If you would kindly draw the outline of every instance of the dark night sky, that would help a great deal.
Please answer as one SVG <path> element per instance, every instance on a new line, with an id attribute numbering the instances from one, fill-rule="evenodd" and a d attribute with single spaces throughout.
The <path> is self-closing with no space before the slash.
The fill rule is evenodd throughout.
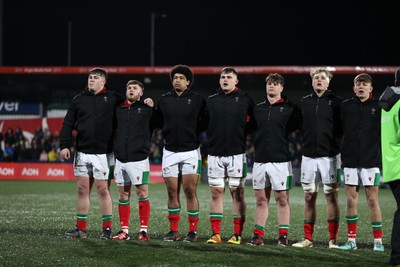
<path id="1" fill-rule="evenodd" d="M 21 1 L 15 0 L 3 2 L 3 66 L 68 66 L 68 21 L 72 21 L 72 35 L 71 66 L 101 65 L 106 66 L 148 66 L 150 62 L 150 15 L 153 11 L 158 14 L 167 14 L 166 18 L 156 17 L 155 66 L 169 66 L 180 63 L 195 66 L 253 65 L 258 66 L 291 65 L 389 65 L 398 66 L 400 62 L 399 42 L 395 43 L 394 38 L 399 38 L 400 23 L 398 19 L 399 14 L 394 6 L 397 1 L 357 1 L 291 1 L 287 0 L 273 1 L 245 1 L 239 5 L 231 1 L 215 2 L 197 1 L 110 1 Z"/>

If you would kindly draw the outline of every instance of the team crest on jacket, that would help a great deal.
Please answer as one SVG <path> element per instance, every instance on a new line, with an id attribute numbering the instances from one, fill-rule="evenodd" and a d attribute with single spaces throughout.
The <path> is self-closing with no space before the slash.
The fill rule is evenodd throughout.
<path id="1" fill-rule="evenodd" d="M 284 107 L 280 107 L 280 112 L 282 113 L 284 109 Z"/>
<path id="2" fill-rule="evenodd" d="M 189 99 L 187 100 L 188 104 L 189 105 L 190 105 L 192 101 L 193 100 Z"/>
<path id="3" fill-rule="evenodd" d="M 108 101 L 108 97 L 106 96 L 104 96 L 103 100 L 104 98 L 104 102 L 107 102 Z"/>
<path id="4" fill-rule="evenodd" d="M 371 115 L 375 115 L 376 110 L 377 109 L 373 108 L 371 110 Z"/>
<path id="5" fill-rule="evenodd" d="M 235 97 L 236 104 L 237 103 L 239 102 L 239 97 Z"/>
<path id="6" fill-rule="evenodd" d="M 141 112 L 141 110 L 140 106 L 137 110 L 139 112 L 136 112 L 140 114 Z"/>

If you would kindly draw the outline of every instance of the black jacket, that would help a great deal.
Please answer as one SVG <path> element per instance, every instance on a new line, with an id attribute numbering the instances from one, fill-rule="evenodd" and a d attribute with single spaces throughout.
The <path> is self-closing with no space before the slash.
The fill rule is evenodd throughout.
<path id="1" fill-rule="evenodd" d="M 255 154 L 255 162 L 267 163 L 268 162 L 287 162 L 291 160 L 288 144 L 288 134 L 296 130 L 300 130 L 302 120 L 300 108 L 294 103 L 286 99 L 286 97 L 282 96 L 281 100 L 271 105 L 268 100 L 265 101 L 258 104 L 254 107 L 254 116 L 257 124 L 257 128 L 254 140 Z"/>
<path id="2" fill-rule="evenodd" d="M 208 138 L 208 154 L 214 156 L 230 156 L 245 153 L 245 148 L 246 134 L 250 124 L 254 123 L 254 118 L 253 114 L 254 102 L 248 93 L 238 88 L 228 94 L 226 94 L 221 90 L 217 93 L 208 97 L 207 104 L 207 108 L 210 119 L 207 132 Z"/>
<path id="3" fill-rule="evenodd" d="M 72 131 L 76 130 L 77 134 L 76 139 L 76 143 L 77 151 L 89 154 L 103 154 L 113 152 L 113 143 L 116 123 L 115 114 L 115 109 L 119 104 L 123 102 L 123 97 L 114 92 L 104 89 L 96 95 L 89 91 L 86 90 L 74 97 L 71 103 L 64 120 L 62 129 L 60 133 L 60 149 L 70 148 L 71 144 Z"/>
<path id="4" fill-rule="evenodd" d="M 302 98 L 301 103 L 303 122 L 302 130 L 303 132 L 303 155 L 310 158 L 325 157 L 329 156 L 330 157 L 335 156 L 340 153 L 340 146 L 342 135 L 342 126 L 340 118 L 341 114 L 340 110 L 343 99 L 339 97 L 329 90 L 328 90 L 319 98 L 314 91 L 310 94 Z"/>
<path id="5" fill-rule="evenodd" d="M 205 100 L 198 94 L 187 88 L 179 97 L 174 90 L 172 90 L 164 95 L 157 101 L 156 120 L 156 126 L 162 129 L 162 134 L 164 138 L 165 149 L 174 152 L 182 152 L 194 150 L 199 147 L 199 133 L 206 129 L 208 119 L 206 109 Z"/>
<path id="6" fill-rule="evenodd" d="M 363 103 L 357 96 L 343 101 L 342 106 L 341 114 L 343 129 L 343 141 L 341 153 L 342 167 L 359 168 L 381 167 L 380 132 L 380 127 L 381 109 L 376 99 L 369 99 Z"/>
<path id="7" fill-rule="evenodd" d="M 115 154 L 116 157 L 119 161 L 124 162 L 140 161 L 148 158 L 150 141 L 153 129 L 152 124 L 152 120 L 153 108 L 152 108 L 140 101 L 136 101 L 130 105 L 125 101 L 124 103 L 117 107 L 116 111 L 117 125 L 117 134 Z"/>

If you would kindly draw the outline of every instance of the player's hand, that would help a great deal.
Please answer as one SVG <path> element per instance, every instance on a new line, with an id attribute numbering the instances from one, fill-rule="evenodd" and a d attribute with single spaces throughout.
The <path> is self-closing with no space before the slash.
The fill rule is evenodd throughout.
<path id="1" fill-rule="evenodd" d="M 151 98 L 147 98 L 144 100 L 144 104 L 146 104 L 150 107 L 153 107 L 154 105 L 154 103 L 152 99 Z"/>
<path id="2" fill-rule="evenodd" d="M 62 160 L 69 160 L 70 158 L 70 150 L 67 148 L 65 148 L 60 151 L 60 156 Z"/>

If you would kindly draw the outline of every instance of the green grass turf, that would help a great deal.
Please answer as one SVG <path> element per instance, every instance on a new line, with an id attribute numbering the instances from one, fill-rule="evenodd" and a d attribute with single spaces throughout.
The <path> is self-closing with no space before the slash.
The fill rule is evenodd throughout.
<path id="1" fill-rule="evenodd" d="M 277 237 L 277 217 L 275 200 L 271 200 L 269 217 L 266 227 L 265 246 L 253 247 L 245 244 L 239 245 L 230 245 L 226 244 L 233 230 L 230 193 L 226 190 L 224 201 L 224 217 L 222 227 L 223 244 L 217 245 L 205 244 L 211 233 L 209 221 L 209 189 L 207 184 L 199 184 L 198 191 L 200 206 L 200 217 L 198 229 L 199 239 L 197 243 L 167 242 L 162 240 L 169 229 L 167 217 L 167 194 L 164 184 L 150 184 L 149 195 L 151 203 L 151 215 L 149 227 L 150 242 L 137 242 L 138 223 L 137 202 L 135 198 L 131 202 L 132 211 L 130 232 L 133 239 L 121 242 L 100 240 L 101 220 L 96 192 L 91 192 L 92 204 L 88 218 L 88 239 L 65 239 L 62 234 L 75 226 L 76 182 L 4 181 L 0 181 L 0 215 L 2 219 L 0 226 L 0 266 L 183 266 L 242 266 L 246 264 L 254 266 L 388 266 L 390 250 L 390 236 L 395 205 L 394 199 L 389 189 L 381 189 L 379 195 L 383 218 L 383 242 L 386 249 L 384 253 L 372 252 L 372 231 L 364 192 L 361 187 L 358 206 L 359 220 L 357 239 L 358 251 L 344 251 L 328 249 L 328 234 L 325 213 L 326 208 L 324 196 L 320 193 L 318 197 L 318 216 L 314 236 L 314 248 L 277 247 L 274 242 Z M 301 187 L 294 187 L 290 192 L 291 216 L 289 239 L 290 245 L 303 237 L 303 192 Z M 255 203 L 252 186 L 246 185 L 247 219 L 243 234 L 244 244 L 251 239 L 254 222 L 254 207 Z M 340 188 L 341 219 L 338 240 L 341 245 L 347 240 L 347 231 L 345 221 L 345 188 Z M 119 230 L 118 211 L 118 195 L 115 182 L 111 188 L 114 207 L 113 229 L 115 233 Z M 185 200 L 182 192 L 181 197 L 182 206 L 181 213 L 180 232 L 182 236 L 186 235 L 188 227 Z"/>

